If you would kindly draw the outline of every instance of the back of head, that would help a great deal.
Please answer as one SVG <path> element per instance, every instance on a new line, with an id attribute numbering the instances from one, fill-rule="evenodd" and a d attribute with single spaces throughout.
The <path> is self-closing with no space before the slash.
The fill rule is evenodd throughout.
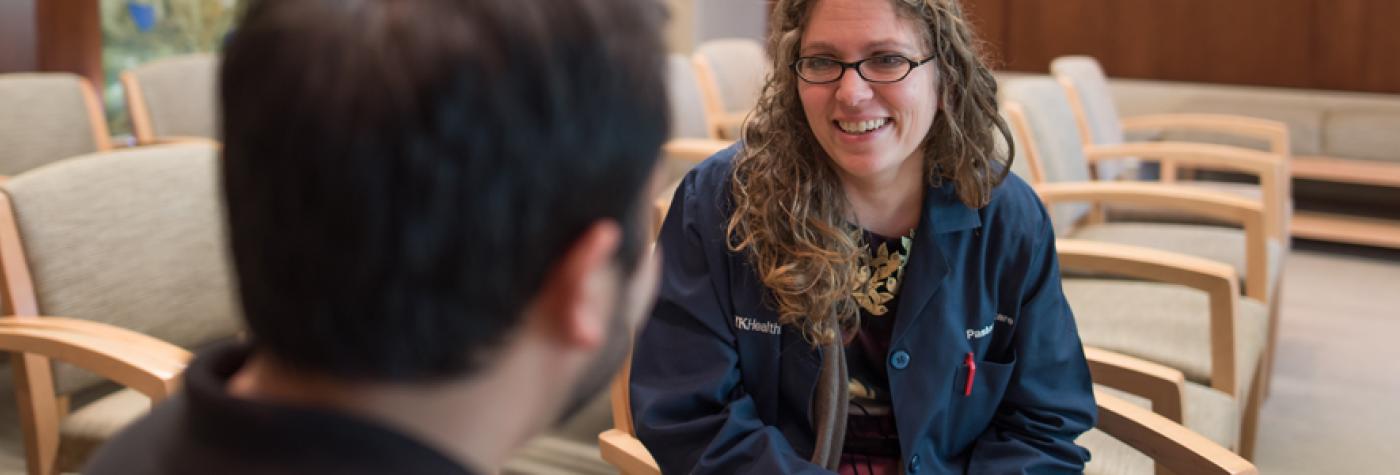
<path id="1" fill-rule="evenodd" d="M 606 218 L 622 223 L 625 237 L 618 255 L 624 270 L 633 268 L 642 248 L 641 195 L 668 129 L 659 3 L 647 0 L 255 0 L 227 47 L 221 73 L 222 130 L 225 143 L 223 169 L 232 247 L 244 309 L 255 345 L 288 365 L 348 379 L 423 380 L 463 374 L 481 365 L 511 329 L 554 262 L 589 225 Z"/>

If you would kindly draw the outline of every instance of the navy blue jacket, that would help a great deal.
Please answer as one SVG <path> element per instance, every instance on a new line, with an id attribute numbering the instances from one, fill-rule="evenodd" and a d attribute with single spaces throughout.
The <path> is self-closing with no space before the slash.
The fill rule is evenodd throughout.
<path id="1" fill-rule="evenodd" d="M 1096 411 L 1090 377 L 1070 309 L 1062 293 L 1051 222 L 1033 191 L 1020 179 L 1011 175 L 994 192 L 989 206 L 976 210 L 961 204 L 950 183 L 928 190 L 901 288 L 888 364 L 890 389 L 905 470 L 909 473 L 1065 473 L 1081 471 L 1090 454 L 1072 441 L 1095 424 Z M 659 237 L 664 267 L 658 304 L 637 342 L 632 362 L 630 393 L 636 433 L 666 473 L 828 473 L 808 460 L 813 450 L 812 400 L 822 356 L 794 327 L 779 326 L 776 312 L 763 302 L 766 291 L 744 255 L 727 250 L 725 228 L 730 213 L 730 175 L 735 146 L 705 161 L 685 177 L 673 200 Z M 976 355 L 971 395 L 966 396 L 967 353 Z"/>

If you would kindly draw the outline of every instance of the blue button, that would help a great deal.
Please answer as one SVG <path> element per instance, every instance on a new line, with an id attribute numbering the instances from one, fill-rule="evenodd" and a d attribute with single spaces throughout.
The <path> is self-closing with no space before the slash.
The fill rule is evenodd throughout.
<path id="1" fill-rule="evenodd" d="M 920 457 L 916 454 L 910 458 L 907 468 L 907 472 L 911 474 L 918 472 L 920 467 Z"/>
<path id="2" fill-rule="evenodd" d="M 902 350 L 898 350 L 891 356 L 890 363 L 895 369 L 904 369 L 909 365 L 910 357 L 906 351 Z"/>

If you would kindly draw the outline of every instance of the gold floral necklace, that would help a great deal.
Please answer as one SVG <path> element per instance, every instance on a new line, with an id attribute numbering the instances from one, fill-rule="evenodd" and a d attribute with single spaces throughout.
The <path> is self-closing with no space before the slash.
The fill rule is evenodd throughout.
<path id="1" fill-rule="evenodd" d="M 852 297 L 860 307 L 873 316 L 882 316 L 889 312 L 884 304 L 894 299 L 903 278 L 903 273 L 908 260 L 915 229 L 911 229 L 908 234 L 897 239 L 901 245 L 892 252 L 886 246 L 893 240 L 881 243 L 872 257 L 871 252 L 862 252 L 857 267 L 857 274 L 852 291 Z"/>

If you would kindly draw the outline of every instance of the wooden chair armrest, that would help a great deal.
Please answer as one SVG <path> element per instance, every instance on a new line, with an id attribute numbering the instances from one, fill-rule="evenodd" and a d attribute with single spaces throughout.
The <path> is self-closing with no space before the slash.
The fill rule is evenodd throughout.
<path id="1" fill-rule="evenodd" d="M 1128 203 L 1169 208 L 1208 216 L 1236 224 L 1247 225 L 1253 220 L 1263 220 L 1263 205 L 1258 202 L 1221 192 L 1185 186 L 1147 182 L 1073 182 L 1047 183 L 1034 186 L 1035 191 L 1047 205 L 1069 202 L 1085 202 L 1101 204 Z"/>
<path id="2" fill-rule="evenodd" d="M 1099 412 L 1098 429 L 1134 448 L 1175 473 L 1188 474 L 1252 475 L 1258 474 L 1257 468 L 1240 456 L 1196 433 L 1162 416 L 1096 389 L 1095 397 Z"/>
<path id="3" fill-rule="evenodd" d="M 1287 155 L 1259 151 L 1224 145 L 1167 141 L 1169 142 L 1137 142 L 1113 145 L 1089 145 L 1084 148 L 1085 159 L 1091 163 L 1130 157 L 1152 159 L 1168 159 L 1176 164 L 1232 171 L 1247 174 L 1263 179 L 1267 177 L 1277 177 L 1286 170 Z"/>
<path id="4" fill-rule="evenodd" d="M 657 475 L 661 473 L 659 467 L 649 452 L 641 442 L 631 435 L 617 429 L 611 429 L 599 434 L 599 445 L 602 459 L 616 467 L 625 475 Z"/>
<path id="5" fill-rule="evenodd" d="M 670 140 L 662 146 L 663 156 L 677 158 L 694 163 L 699 163 L 733 144 L 732 141 L 709 139 L 680 138 Z"/>
<path id="6" fill-rule="evenodd" d="M 0 317 L 0 351 L 35 354 L 69 363 L 136 390 L 156 401 L 171 395 L 178 386 L 180 376 L 192 357 L 188 351 L 157 339 L 128 330 L 95 322 L 58 317 Z"/>
<path id="7" fill-rule="evenodd" d="M 1094 203 L 1132 203 L 1185 211 L 1242 225 L 1245 235 L 1245 277 L 1248 282 L 1269 283 L 1268 253 L 1269 227 L 1263 204 L 1221 192 L 1170 184 L 1135 182 L 1079 182 L 1075 183 L 1049 183 L 1034 186 L 1035 191 L 1047 205 L 1068 201 L 1086 201 Z M 1262 302 L 1268 302 L 1268 285 L 1248 286 L 1248 295 Z"/>
<path id="8" fill-rule="evenodd" d="M 1126 131 L 1173 129 L 1195 130 L 1235 135 L 1259 139 L 1268 142 L 1272 152 L 1276 153 L 1287 154 L 1289 149 L 1289 131 L 1286 124 L 1279 121 L 1236 115 L 1196 113 L 1184 113 L 1180 114 L 1156 114 L 1128 117 L 1121 120 L 1122 127 Z"/>
<path id="9" fill-rule="evenodd" d="M 1237 383 L 1235 357 L 1235 316 L 1238 300 L 1238 281 L 1233 268 L 1229 265 L 1197 257 L 1135 246 L 1061 238 L 1056 243 L 1061 268 L 1186 286 L 1206 292 L 1209 300 L 1209 320 L 1212 373 L 1211 378 L 1212 387 L 1230 395 L 1236 395 Z"/>
<path id="10" fill-rule="evenodd" d="M 1185 376 L 1181 371 L 1166 366 L 1108 350 L 1085 346 L 1084 352 L 1095 383 L 1144 397 L 1152 402 L 1152 411 L 1178 423 L 1183 423 L 1183 407 L 1185 384 Z"/>

